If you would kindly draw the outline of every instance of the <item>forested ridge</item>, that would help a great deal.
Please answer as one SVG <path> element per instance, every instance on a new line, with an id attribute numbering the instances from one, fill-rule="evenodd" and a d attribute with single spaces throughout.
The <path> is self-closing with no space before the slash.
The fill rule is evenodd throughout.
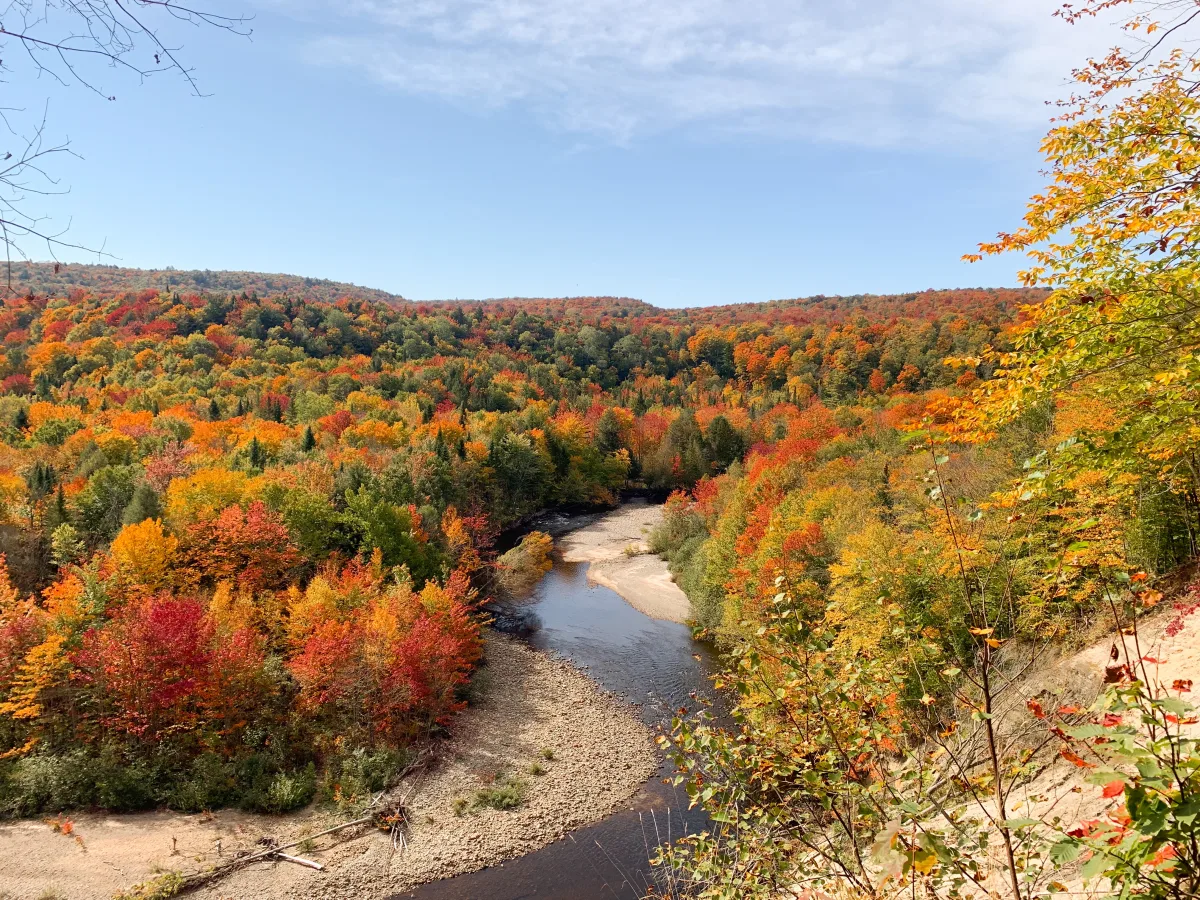
<path id="1" fill-rule="evenodd" d="M 995 340 L 1019 292 L 944 292 L 930 309 L 907 297 L 781 304 L 796 315 L 742 317 L 741 307 L 673 312 L 612 298 L 455 304 L 402 304 L 278 295 L 76 290 L 67 295 L 9 297 L 0 311 L 0 470 L 3 628 L 0 632 L 0 797 L 9 815 L 73 806 L 206 808 L 231 803 L 269 811 L 376 788 L 412 741 L 442 726 L 462 703 L 479 649 L 479 606 L 495 585 L 493 542 L 499 531 L 542 509 L 575 504 L 612 504 L 627 485 L 683 490 L 738 463 L 746 449 L 789 441 L 792 422 L 818 408 L 843 417 L 865 402 L 881 415 L 901 416 L 922 397 L 961 394 L 970 379 L 942 362 L 945 355 L 978 353 Z M 874 303 L 892 312 L 921 309 L 917 318 L 870 316 Z"/>
<path id="2" fill-rule="evenodd" d="M 99 264 L 12 261 L 6 275 L 14 293 L 67 297 L 71 291 L 82 289 L 97 292 L 157 290 L 174 291 L 245 292 L 267 295 L 287 292 L 316 300 L 335 301 L 346 296 L 376 302 L 402 302 L 404 298 L 381 290 L 320 278 L 274 273 L 219 270 L 141 269 Z"/>

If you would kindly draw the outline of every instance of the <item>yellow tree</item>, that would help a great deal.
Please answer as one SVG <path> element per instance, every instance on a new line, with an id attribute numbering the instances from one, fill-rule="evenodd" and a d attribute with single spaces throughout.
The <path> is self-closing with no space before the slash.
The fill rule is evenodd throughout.
<path id="1" fill-rule="evenodd" d="M 172 578 L 178 543 L 176 537 L 166 534 L 159 519 L 147 519 L 139 523 L 125 526 L 112 542 L 110 552 L 116 573 L 126 588 L 147 593 L 151 593 L 168 585 Z"/>
<path id="2" fill-rule="evenodd" d="M 1106 466 L 1142 467 L 1146 462 L 1176 490 L 1194 491 L 1196 475 L 1193 451 L 1200 431 L 1200 56 L 1177 48 L 1190 45 L 1189 29 L 1200 20 L 1200 0 L 1164 0 L 1143 5 L 1124 23 L 1125 44 L 1074 72 L 1078 93 L 1062 104 L 1062 113 L 1042 144 L 1053 181 L 1031 200 L 1022 227 L 983 245 L 967 259 L 1016 250 L 1027 253 L 1032 263 L 1021 275 L 1026 284 L 1052 288 L 1048 300 L 1025 309 L 1007 352 L 989 352 L 999 377 L 983 383 L 966 409 L 965 425 L 983 434 L 1064 390 L 1099 398 L 1113 410 L 1110 424 L 1080 432 L 1088 449 L 1103 452 Z M 1087 0 L 1080 9 L 1059 11 L 1071 21 L 1125 5 L 1130 0 Z"/>

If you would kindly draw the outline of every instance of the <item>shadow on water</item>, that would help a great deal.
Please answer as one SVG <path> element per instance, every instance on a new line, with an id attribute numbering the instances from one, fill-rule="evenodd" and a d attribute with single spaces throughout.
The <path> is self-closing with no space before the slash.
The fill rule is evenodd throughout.
<path id="1" fill-rule="evenodd" d="M 638 707 L 642 718 L 651 728 L 666 723 L 681 706 L 693 710 L 698 704 L 692 695 L 712 697 L 710 676 L 717 664 L 706 646 L 692 640 L 688 627 L 652 619 L 632 608 L 614 591 L 586 582 L 587 564 L 558 561 L 527 600 L 495 608 L 497 626 L 526 640 L 531 646 L 568 659 L 606 688 Z M 637 900 L 651 883 L 647 861 L 656 843 L 705 826 L 705 816 L 688 810 L 684 792 L 663 781 L 670 771 L 665 765 L 656 777 L 648 781 L 623 809 L 540 850 L 495 867 L 429 884 L 399 896 L 430 900 L 602 900 Z"/>

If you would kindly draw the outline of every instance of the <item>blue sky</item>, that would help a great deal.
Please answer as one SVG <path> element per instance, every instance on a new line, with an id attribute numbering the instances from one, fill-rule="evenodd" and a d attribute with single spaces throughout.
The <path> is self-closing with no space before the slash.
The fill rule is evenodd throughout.
<path id="1" fill-rule="evenodd" d="M 54 163 L 70 193 L 42 204 L 78 243 L 106 246 L 122 265 L 252 269 L 328 277 L 383 288 L 417 299 L 616 294 L 673 307 L 832 293 L 1014 284 L 1019 258 L 966 265 L 958 259 L 978 241 L 1016 224 L 1028 195 L 1041 184 L 1036 146 L 1050 115 L 1042 100 L 1062 94 L 1070 67 L 1115 37 L 1098 25 L 1068 27 L 1049 15 L 1056 4 L 1042 0 L 642 0 L 217 0 L 224 10 L 253 14 L 253 41 L 218 32 L 170 30 L 208 97 L 191 97 L 179 79 L 160 75 L 141 85 L 114 72 L 100 73 L 115 102 L 18 75 L 9 81 L 33 110 L 48 96 L 50 135 L 67 136 L 82 159 Z"/>

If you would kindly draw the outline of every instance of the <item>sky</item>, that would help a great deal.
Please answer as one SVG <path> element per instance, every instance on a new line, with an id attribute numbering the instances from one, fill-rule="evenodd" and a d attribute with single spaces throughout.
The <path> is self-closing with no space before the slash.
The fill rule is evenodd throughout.
<path id="1" fill-rule="evenodd" d="M 666 307 L 806 296 L 1016 284 L 1020 257 L 961 263 L 977 242 L 1017 225 L 1028 196 L 1044 182 L 1037 147 L 1053 111 L 1044 101 L 1064 95 L 1071 68 L 1117 39 L 1109 22 L 1069 26 L 1052 16 L 1054 0 L 354 0 L 195 0 L 210 9 L 253 16 L 251 37 L 166 23 L 161 36 L 195 72 L 202 98 L 172 74 L 139 79 L 103 68 L 91 76 L 113 101 L 76 85 L 61 86 L 11 62 L 6 95 L 19 94 L 26 122 L 45 108 L 50 139 L 68 139 L 76 157 L 54 157 L 51 171 L 66 193 L 27 201 L 76 243 L 112 254 L 105 261 L 128 266 L 259 270 L 333 278 L 421 299 L 594 295 L 632 296 Z M 95 261 L 76 250 L 62 258 Z"/>

